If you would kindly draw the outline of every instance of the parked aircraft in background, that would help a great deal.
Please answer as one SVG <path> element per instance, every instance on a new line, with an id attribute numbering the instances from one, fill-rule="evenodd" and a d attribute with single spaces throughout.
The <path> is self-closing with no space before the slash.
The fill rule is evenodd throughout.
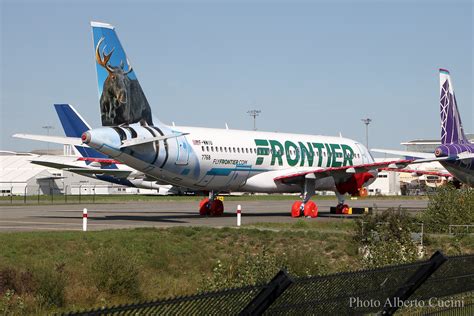
<path id="1" fill-rule="evenodd" d="M 36 164 L 72 172 L 89 177 L 116 184 L 144 189 L 156 190 L 158 194 L 164 195 L 180 193 L 180 190 L 168 184 L 159 184 L 156 179 L 149 179 L 145 174 L 134 169 L 115 160 L 109 158 L 103 154 L 91 148 L 83 146 L 82 142 L 76 145 L 64 141 L 64 137 L 23 134 L 16 134 L 12 137 L 29 139 L 62 144 L 69 144 L 74 150 L 76 156 L 67 156 L 45 155 L 35 157 L 30 161 Z M 70 104 L 54 104 L 55 108 L 65 133 L 67 137 L 71 138 L 80 137 L 82 133 L 91 128 L 78 112 Z"/>
<path id="2" fill-rule="evenodd" d="M 426 161 L 398 160 L 376 163 L 366 148 L 358 142 L 347 138 L 315 135 L 309 135 L 177 126 L 169 126 L 151 116 L 151 109 L 112 25 L 92 21 L 93 37 L 100 102 L 102 127 L 84 132 L 81 139 L 87 145 L 152 177 L 165 181 L 174 185 L 209 191 L 209 197 L 200 202 L 200 214 L 221 215 L 224 209 L 223 203 L 215 196 L 221 191 L 262 192 L 272 193 L 297 192 L 302 193 L 302 200 L 293 203 L 292 216 L 317 216 L 317 205 L 309 199 L 314 195 L 316 190 L 330 190 L 336 193 L 338 201 L 337 210 L 347 210 L 348 206 L 344 202 L 344 194 L 367 196 L 366 186 L 375 180 L 379 168 L 402 168 L 409 164 Z"/>
<path id="3" fill-rule="evenodd" d="M 419 152 L 382 149 L 372 149 L 373 152 L 377 152 L 407 157 L 428 159 L 433 159 L 437 158 L 440 164 L 454 176 L 455 178 L 469 186 L 474 187 L 474 145 L 467 138 L 464 132 L 451 79 L 449 71 L 444 69 L 439 69 L 440 83 L 440 105 L 441 127 L 441 145 L 437 147 L 433 154 Z"/>

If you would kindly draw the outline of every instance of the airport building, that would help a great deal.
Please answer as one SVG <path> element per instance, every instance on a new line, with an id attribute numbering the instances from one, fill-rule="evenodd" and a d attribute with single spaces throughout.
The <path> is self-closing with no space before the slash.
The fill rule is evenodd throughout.
<path id="1" fill-rule="evenodd" d="M 80 175 L 67 171 L 60 170 L 31 163 L 30 161 L 40 155 L 31 153 L 18 153 L 6 151 L 0 151 L 0 196 L 21 195 L 61 195 L 65 194 L 69 195 L 110 194 L 131 194 L 144 193 L 148 194 L 156 193 L 156 190 L 147 190 L 127 187 L 106 182 L 93 178 Z"/>
<path id="2" fill-rule="evenodd" d="M 419 139 L 417 140 L 413 140 L 401 143 L 401 145 L 402 145 L 406 146 L 406 150 L 409 151 L 419 152 L 434 153 L 435 149 L 439 146 L 441 145 L 440 140 L 429 140 Z M 466 134 L 466 138 L 467 137 L 469 141 L 474 143 L 474 134 Z"/>

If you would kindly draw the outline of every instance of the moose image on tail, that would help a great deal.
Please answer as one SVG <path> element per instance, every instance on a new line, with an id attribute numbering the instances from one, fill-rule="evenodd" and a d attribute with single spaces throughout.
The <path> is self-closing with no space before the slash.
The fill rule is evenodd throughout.
<path id="1" fill-rule="evenodd" d="M 107 55 L 105 52 L 105 45 L 102 51 L 102 57 L 100 51 L 100 46 L 104 40 L 103 36 L 98 42 L 96 49 L 96 60 L 98 64 L 107 70 L 108 75 L 103 85 L 102 95 L 100 97 L 100 104 L 102 124 L 104 126 L 126 125 L 139 122 L 142 126 L 147 125 L 153 125 L 151 111 L 151 109 L 139 84 L 138 80 L 129 78 L 128 74 L 132 72 L 132 68 L 127 60 L 127 71 L 124 70 L 124 63 L 122 60 L 119 66 L 111 66 L 109 62 L 114 50 L 113 48 Z"/>

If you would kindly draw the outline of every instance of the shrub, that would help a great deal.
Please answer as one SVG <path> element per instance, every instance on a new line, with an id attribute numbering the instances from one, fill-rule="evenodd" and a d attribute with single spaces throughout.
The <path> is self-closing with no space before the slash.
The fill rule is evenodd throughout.
<path id="1" fill-rule="evenodd" d="M 204 279 L 200 288 L 201 291 L 211 291 L 229 288 L 240 287 L 250 285 L 260 284 L 268 281 L 277 273 L 280 268 L 277 259 L 275 255 L 268 252 L 268 250 L 264 247 L 261 252 L 255 253 L 244 253 L 238 260 L 225 263 L 218 259 L 210 276 Z"/>
<path id="2" fill-rule="evenodd" d="M 12 315 L 10 316 L 19 315 L 24 315 L 25 313 L 25 305 L 22 297 L 17 295 L 16 295 L 15 291 L 11 290 L 6 290 L 0 299 L 0 313 L 4 315 Z"/>
<path id="3" fill-rule="evenodd" d="M 65 296 L 66 280 L 63 269 L 64 265 L 57 265 L 54 270 L 48 266 L 41 266 L 37 268 L 34 272 L 34 276 L 36 280 L 37 286 L 35 293 L 37 298 L 43 306 L 52 307 L 60 307 L 64 306 L 65 302 Z"/>
<path id="4" fill-rule="evenodd" d="M 365 266 L 370 267 L 377 267 L 387 265 L 398 264 L 415 261 L 417 258 L 417 248 L 411 237 L 411 233 L 419 230 L 414 219 L 402 210 L 389 209 L 381 213 L 371 214 L 367 214 L 356 221 L 356 231 L 355 238 L 359 243 L 362 254 L 362 261 Z"/>
<path id="5" fill-rule="evenodd" d="M 0 271 L 0 295 L 6 292 L 9 290 L 14 292 L 15 294 L 20 295 L 34 292 L 36 287 L 36 283 L 31 272 L 29 271 L 18 271 L 12 268 L 5 268 Z"/>
<path id="6" fill-rule="evenodd" d="M 463 225 L 474 224 L 474 190 L 469 188 L 456 189 L 453 185 L 446 185 L 437 189 L 434 194 L 430 195 L 427 210 L 423 213 L 421 217 L 428 232 L 445 233 L 449 231 L 449 225 Z"/>
<path id="7" fill-rule="evenodd" d="M 91 270 L 94 283 L 98 289 L 112 295 L 120 295 L 136 299 L 141 297 L 139 274 L 139 271 L 137 267 L 137 262 L 135 258 L 131 257 L 122 251 L 101 250 L 101 252 L 94 261 Z"/>

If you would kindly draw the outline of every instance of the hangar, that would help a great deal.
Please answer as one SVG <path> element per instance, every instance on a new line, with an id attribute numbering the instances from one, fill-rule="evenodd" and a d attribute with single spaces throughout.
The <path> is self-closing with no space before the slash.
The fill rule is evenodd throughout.
<path id="1" fill-rule="evenodd" d="M 21 195 L 53 195 L 106 194 L 120 194 L 155 193 L 155 190 L 148 190 L 126 187 L 119 185 L 108 183 L 100 180 L 53 168 L 37 165 L 29 161 L 40 156 L 39 154 L 31 153 L 20 153 L 8 151 L 0 151 L 0 196 Z"/>

